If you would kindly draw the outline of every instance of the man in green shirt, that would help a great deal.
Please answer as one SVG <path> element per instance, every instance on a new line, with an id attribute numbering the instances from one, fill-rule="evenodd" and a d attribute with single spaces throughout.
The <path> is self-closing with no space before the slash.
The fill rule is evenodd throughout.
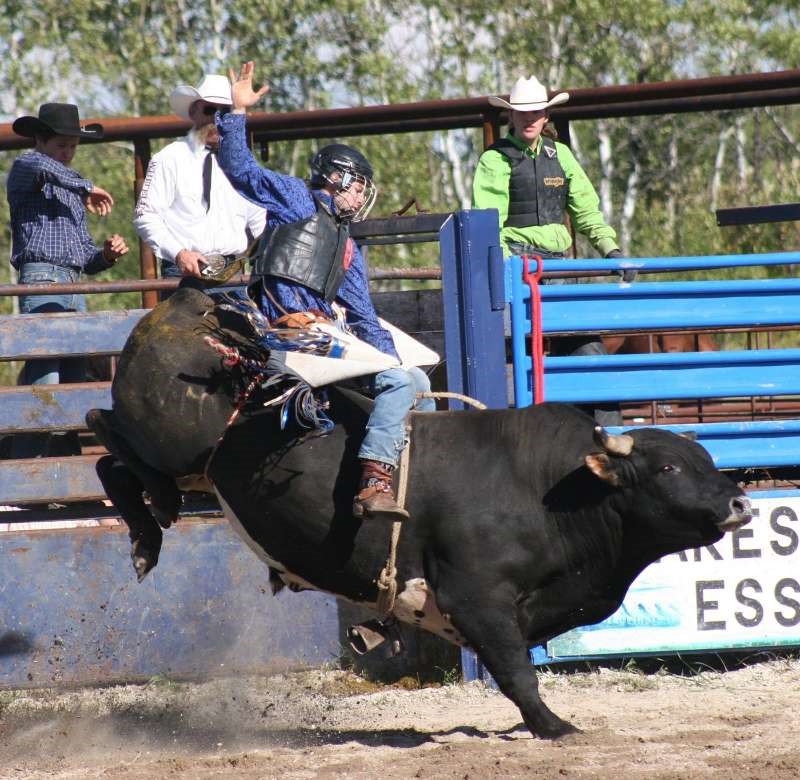
<path id="1" fill-rule="evenodd" d="M 599 209 L 599 199 L 592 184 L 568 147 L 556 141 L 545 129 L 549 119 L 548 109 L 569 100 L 569 93 L 559 93 L 549 100 L 546 88 L 534 77 L 522 77 L 514 84 L 509 101 L 499 97 L 488 98 L 492 105 L 509 109 L 511 129 L 506 137 L 489 147 L 480 157 L 473 182 L 473 208 L 496 208 L 499 213 L 501 241 L 505 255 L 528 254 L 562 258 L 573 242 L 564 220 L 565 213 L 569 213 L 575 229 L 586 237 L 597 251 L 606 258 L 617 258 L 622 256 L 616 241 L 616 233 L 605 221 Z M 606 349 L 597 335 L 552 339 L 551 355 L 579 355 L 606 354 Z M 618 405 L 588 409 L 602 425 L 622 424 Z M 624 282 L 633 282 L 636 271 L 625 271 Z"/>
<path id="2" fill-rule="evenodd" d="M 576 230 L 584 235 L 603 257 L 619 254 L 615 231 L 604 220 L 599 208 L 599 199 L 593 186 L 568 147 L 552 139 L 545 129 L 549 119 L 548 107 L 566 102 L 570 95 L 562 92 L 549 99 L 545 88 L 535 77 L 518 79 L 508 101 L 496 96 L 489 98 L 490 104 L 510 110 L 511 130 L 505 138 L 491 146 L 480 158 L 473 182 L 473 207 L 478 208 L 496 208 L 499 213 L 502 244 L 507 255 L 516 253 L 519 248 L 542 250 L 548 255 L 561 257 L 573 242 L 564 221 L 564 211 L 569 213 Z"/>

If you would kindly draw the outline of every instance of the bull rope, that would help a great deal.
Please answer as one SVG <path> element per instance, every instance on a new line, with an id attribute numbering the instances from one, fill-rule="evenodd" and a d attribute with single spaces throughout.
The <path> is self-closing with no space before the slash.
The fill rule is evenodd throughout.
<path id="1" fill-rule="evenodd" d="M 439 391 L 437 392 L 423 392 L 417 393 L 417 398 L 431 398 L 435 399 L 444 398 L 457 400 L 481 410 L 487 409 L 487 406 L 482 402 L 460 393 L 452 392 Z"/>
<path id="2" fill-rule="evenodd" d="M 376 582 L 378 590 L 377 609 L 382 615 L 387 616 L 392 612 L 395 604 L 397 592 L 397 580 L 396 555 L 403 521 L 395 520 L 392 525 L 392 529 L 389 554 L 386 562 Z M 406 430 L 407 446 L 402 450 L 398 470 L 397 503 L 401 508 L 405 508 L 407 492 L 411 442 L 411 426 L 407 425 Z M 417 394 L 417 398 L 446 398 L 458 400 L 482 410 L 488 408 L 482 402 L 459 393 L 449 392 L 422 392 Z"/>
<path id="3" fill-rule="evenodd" d="M 402 524 L 402 520 L 395 520 L 392 525 L 392 529 L 389 555 L 384 567 L 380 573 L 376 584 L 378 589 L 377 608 L 382 615 L 388 616 L 394 608 L 397 592 L 397 580 L 396 555 Z M 408 425 L 406 431 L 407 445 L 401 452 L 398 474 L 397 503 L 401 508 L 405 508 L 405 504 L 407 489 L 411 441 L 410 437 L 411 429 Z"/>

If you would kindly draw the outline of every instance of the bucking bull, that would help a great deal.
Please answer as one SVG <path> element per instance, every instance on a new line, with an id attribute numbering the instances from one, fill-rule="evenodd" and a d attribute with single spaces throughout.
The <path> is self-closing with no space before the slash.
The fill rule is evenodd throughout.
<path id="1" fill-rule="evenodd" d="M 694 442 L 662 430 L 640 428 L 615 437 L 594 426 L 593 419 L 566 405 L 545 404 L 523 409 L 412 414 L 407 506 L 411 519 L 404 522 L 397 553 L 398 590 L 392 616 L 474 650 L 535 735 L 554 738 L 576 730 L 542 703 L 528 649 L 570 629 L 602 620 L 618 609 L 633 579 L 650 563 L 669 553 L 713 543 L 750 520 L 749 502 L 741 490 L 715 468 L 707 452 Z M 111 454 L 98 461 L 98 473 L 108 495 L 130 528 L 134 566 L 141 579 L 158 561 L 162 532 L 178 515 L 181 499 L 175 480 L 205 474 L 230 522 L 284 584 L 326 591 L 363 605 L 376 606 L 378 577 L 386 558 L 392 526 L 383 521 L 354 519 L 351 500 L 359 477 L 357 454 L 369 402 L 343 390 L 329 389 L 330 414 L 337 426 L 326 435 L 312 435 L 291 424 L 282 428 L 276 412 L 240 400 L 248 378 L 226 368 L 204 338 L 210 330 L 245 348 L 247 338 L 240 327 L 214 312 L 212 300 L 200 291 L 184 288 L 143 318 L 131 335 L 120 358 L 112 389 L 113 411 L 91 409 L 86 421 Z M 241 411 L 233 424 L 228 425 L 236 407 Z"/>

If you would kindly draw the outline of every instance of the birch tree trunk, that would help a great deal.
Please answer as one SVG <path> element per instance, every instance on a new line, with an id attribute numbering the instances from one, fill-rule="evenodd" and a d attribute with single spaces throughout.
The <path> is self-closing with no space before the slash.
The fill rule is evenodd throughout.
<path id="1" fill-rule="evenodd" d="M 747 157 L 746 117 L 741 113 L 736 117 L 735 124 L 736 150 L 738 181 L 740 191 L 746 190 L 750 177 L 750 166 Z"/>
<path id="2" fill-rule="evenodd" d="M 598 120 L 596 124 L 597 131 L 600 169 L 600 179 L 598 189 L 600 200 L 600 205 L 605 221 L 610 224 L 613 218 L 612 184 L 614 173 L 614 163 L 611 136 L 608 124 L 605 120 Z"/>
<path id="3" fill-rule="evenodd" d="M 717 208 L 718 200 L 722 179 L 722 172 L 725 160 L 727 146 L 728 142 L 735 130 L 735 126 L 728 126 L 721 129 L 718 135 L 718 141 L 717 148 L 711 181 L 709 197 L 710 203 L 710 209 L 713 213 Z"/>
<path id="4" fill-rule="evenodd" d="M 665 232 L 672 240 L 675 244 L 677 225 L 677 195 L 676 188 L 679 157 L 679 153 L 676 129 L 673 122 L 672 132 L 670 136 L 668 147 L 668 175 L 665 210 L 666 214 L 665 225 Z"/>
<path id="5" fill-rule="evenodd" d="M 638 198 L 642 167 L 642 145 L 638 128 L 631 127 L 629 147 L 630 159 L 630 170 L 626 180 L 626 185 L 621 208 L 620 233 L 620 248 L 625 255 L 629 254 L 632 236 L 632 224 L 636 209 Z"/>

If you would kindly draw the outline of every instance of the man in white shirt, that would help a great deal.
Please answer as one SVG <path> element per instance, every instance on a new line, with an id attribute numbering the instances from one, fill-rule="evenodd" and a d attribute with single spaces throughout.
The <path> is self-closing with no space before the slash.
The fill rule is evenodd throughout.
<path id="1" fill-rule="evenodd" d="M 217 162 L 215 154 L 219 141 L 215 120 L 216 111 L 228 112 L 231 105 L 230 82 L 226 76 L 207 73 L 196 87 L 180 84 L 170 95 L 170 106 L 177 115 L 190 120 L 194 124 L 187 136 L 168 145 L 152 157 L 135 212 L 134 225 L 140 237 L 150 245 L 160 262 L 162 277 L 199 276 L 207 256 L 220 255 L 227 257 L 242 254 L 252 240 L 260 236 L 265 226 L 266 210 L 247 200 L 234 189 Z"/>

